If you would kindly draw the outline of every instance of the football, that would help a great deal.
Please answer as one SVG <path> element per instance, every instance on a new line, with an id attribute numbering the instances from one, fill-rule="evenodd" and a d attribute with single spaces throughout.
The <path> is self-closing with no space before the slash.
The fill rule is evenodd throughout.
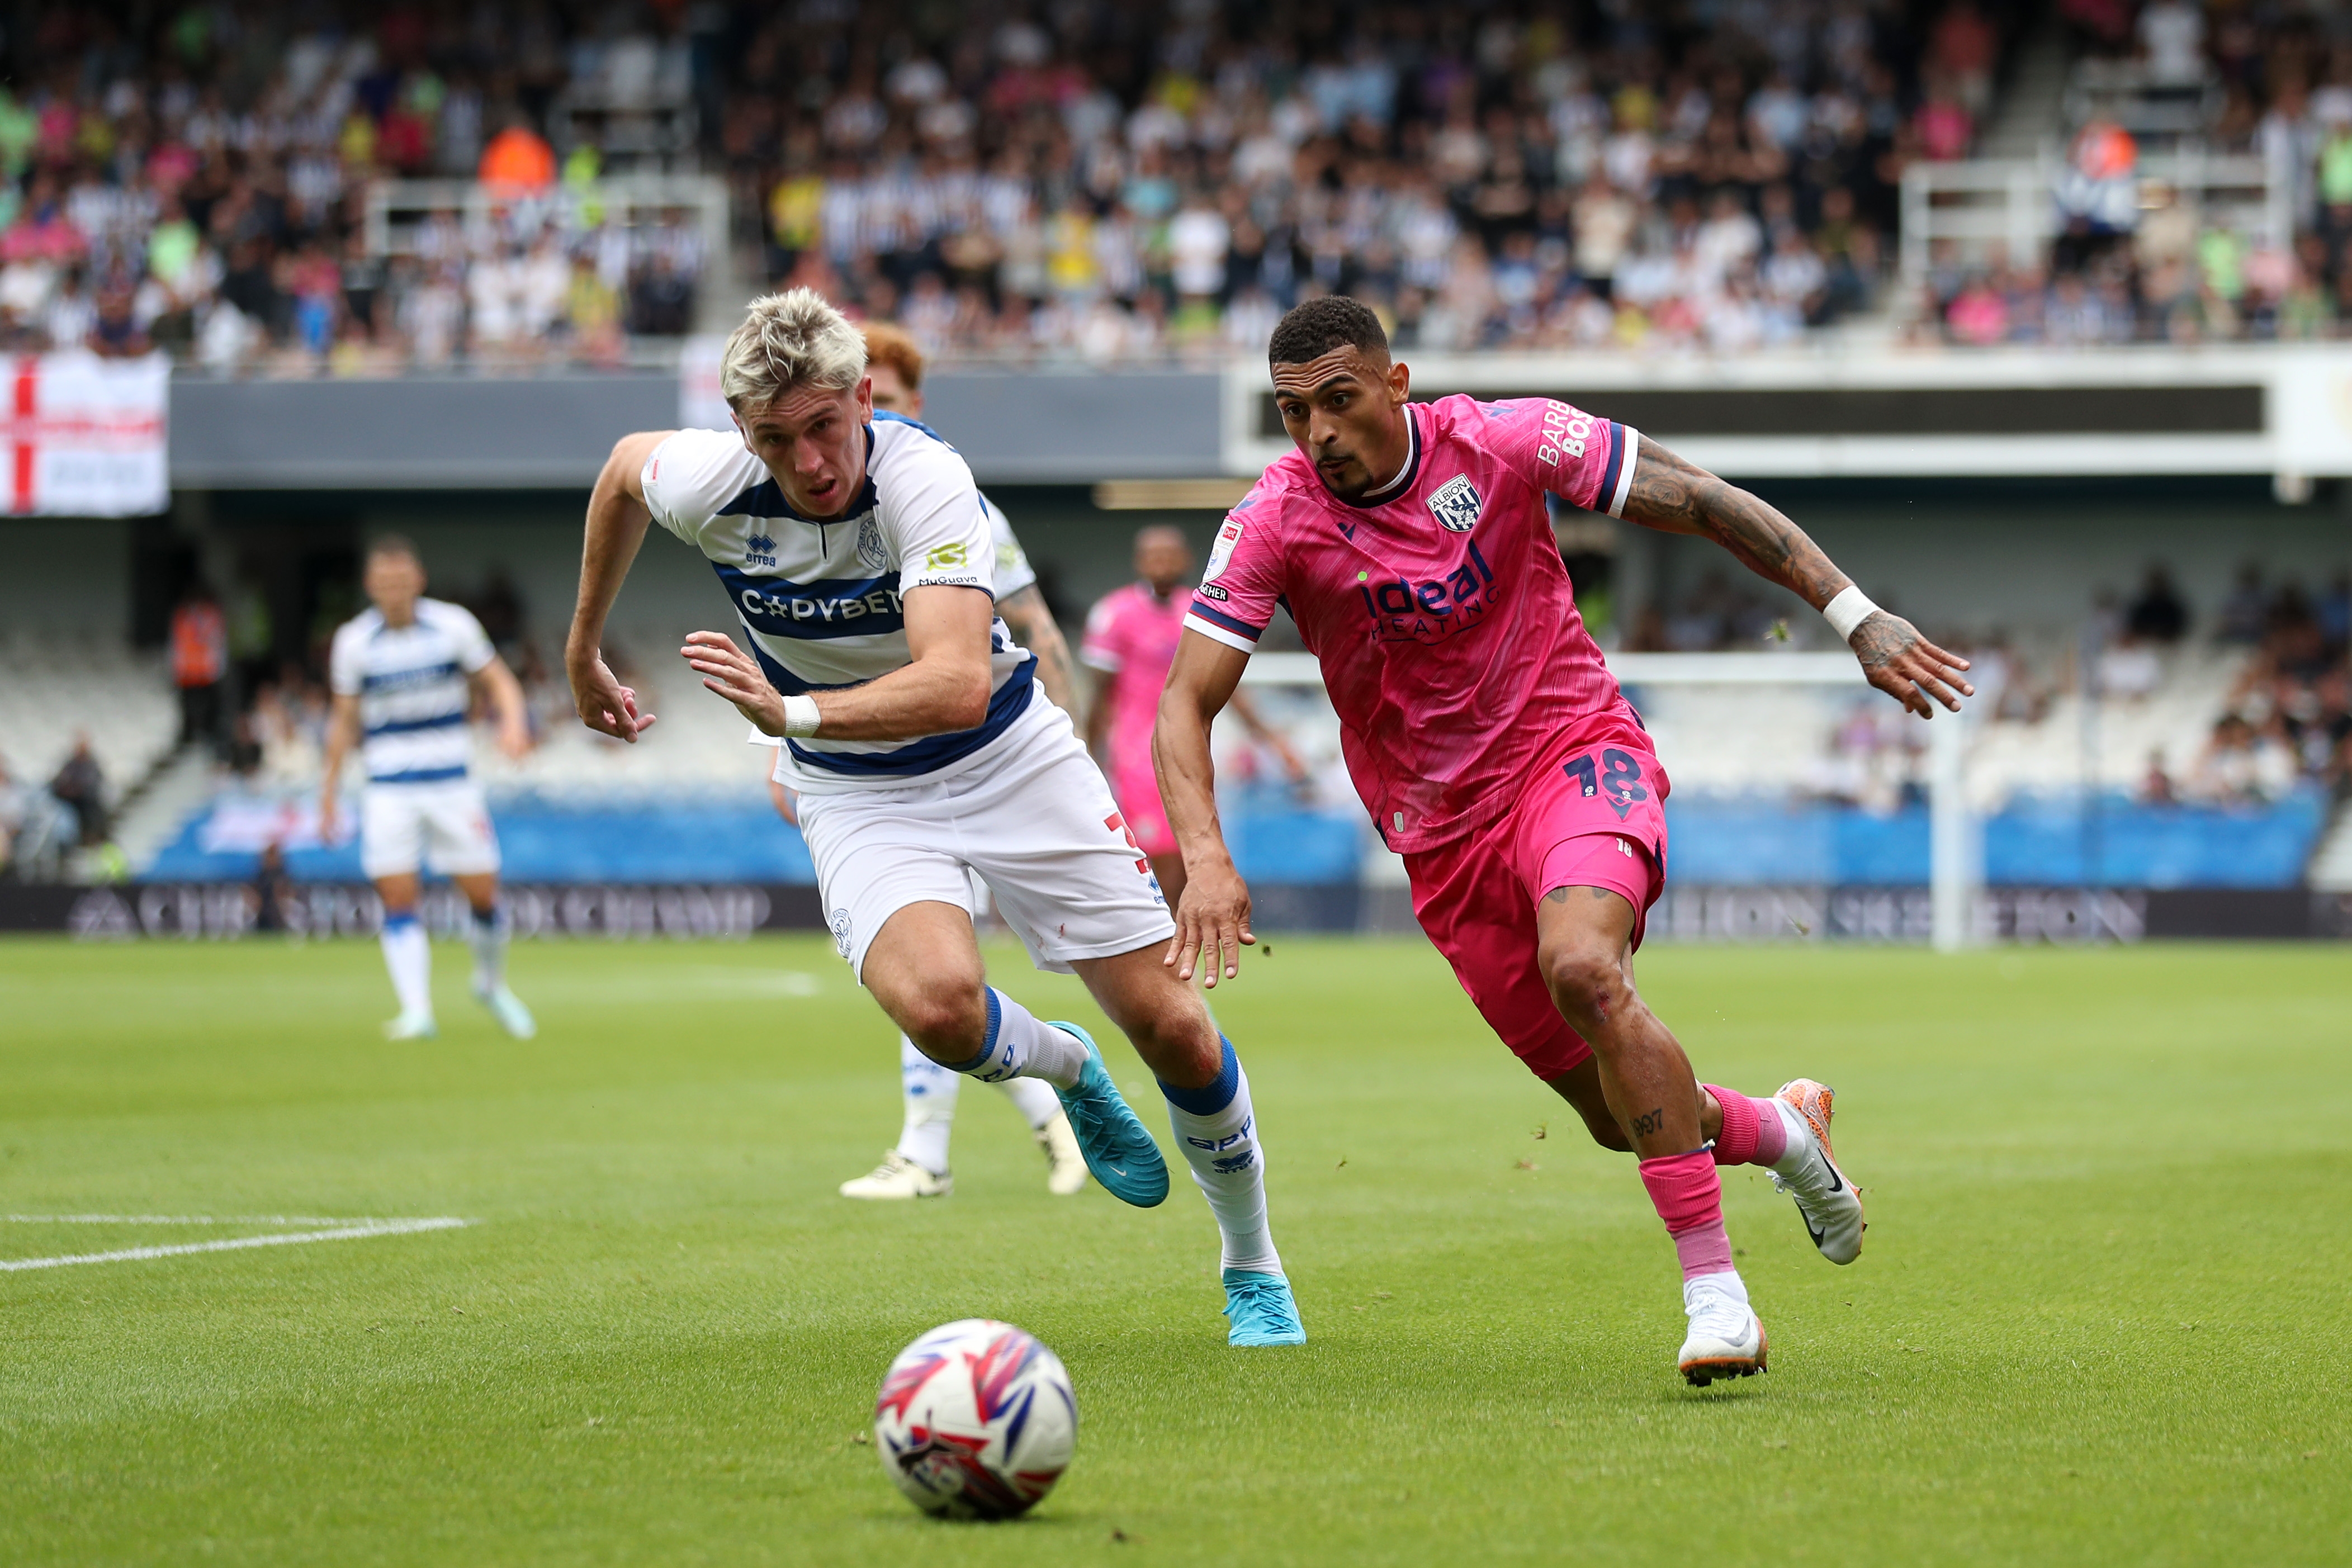
<path id="1" fill-rule="evenodd" d="M 895 1484 L 922 1511 L 941 1517 L 995 1520 L 1019 1515 L 1047 1495 L 1073 1458 L 1078 1415 L 1070 1379 L 1059 1358 L 1030 1334 L 1010 1323 L 976 1318 L 947 1323 L 919 1337 L 894 1360 L 883 1382 L 876 1406 L 875 1441 L 882 1464 Z"/>

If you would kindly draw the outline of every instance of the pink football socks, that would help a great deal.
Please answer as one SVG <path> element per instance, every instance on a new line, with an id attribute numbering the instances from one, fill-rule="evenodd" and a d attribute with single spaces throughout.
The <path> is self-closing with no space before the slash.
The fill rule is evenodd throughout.
<path id="1" fill-rule="evenodd" d="M 1787 1128 L 1772 1101 L 1752 1098 L 1711 1083 L 1701 1086 L 1717 1100 L 1722 1113 L 1722 1125 L 1712 1152 L 1715 1164 L 1773 1166 L 1786 1155 Z"/>
<path id="2" fill-rule="evenodd" d="M 1704 1149 L 1682 1155 L 1642 1160 L 1639 1166 L 1641 1177 L 1676 1249 L 1685 1280 L 1733 1271 L 1732 1255 L 1721 1212 L 1719 1178 L 1714 1156 Z"/>

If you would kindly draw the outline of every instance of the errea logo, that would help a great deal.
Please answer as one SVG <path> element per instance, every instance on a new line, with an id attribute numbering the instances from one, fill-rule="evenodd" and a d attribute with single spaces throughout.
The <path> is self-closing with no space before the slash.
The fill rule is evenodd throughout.
<path id="1" fill-rule="evenodd" d="M 776 565 L 775 551 L 777 548 L 775 538 L 755 531 L 744 540 L 744 557 L 747 565 L 772 567 Z"/>
<path id="2" fill-rule="evenodd" d="M 1429 497 L 1427 505 L 1440 525 L 1450 532 L 1467 533 L 1474 528 L 1481 515 L 1483 503 L 1475 487 L 1466 476 L 1458 476 L 1442 486 Z"/>

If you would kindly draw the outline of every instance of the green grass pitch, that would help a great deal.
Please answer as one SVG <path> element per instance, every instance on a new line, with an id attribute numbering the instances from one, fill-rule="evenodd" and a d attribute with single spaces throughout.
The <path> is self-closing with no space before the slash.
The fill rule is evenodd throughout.
<path id="1" fill-rule="evenodd" d="M 1907 951 L 1654 948 L 1642 978 L 1706 1076 L 1761 1093 L 1802 1072 L 1840 1089 L 1839 1148 L 1872 1204 L 1864 1259 L 1832 1269 L 1759 1172 L 1729 1173 L 1726 1208 L 1774 1350 L 1769 1375 L 1699 1393 L 1674 1375 L 1681 1321 L 1672 1253 L 1625 1157 L 1607 1155 L 1492 1040 L 1426 946 L 1279 939 L 1217 1003 L 1251 1070 L 1268 1146 L 1274 1219 L 1312 1339 L 1297 1352 L 1227 1349 L 1207 1210 L 1185 1179 L 1160 1210 L 1047 1196 L 1025 1129 L 992 1090 L 966 1089 L 949 1201 L 860 1207 L 833 1195 L 896 1134 L 892 1036 L 824 942 L 525 946 L 513 966 L 544 1032 L 510 1044 L 463 995 L 463 949 L 437 950 L 444 1037 L 393 1049 L 373 1038 L 390 1001 L 373 946 L 0 944 L 0 1213 L 465 1217 L 466 1229 L 0 1273 L 0 1563 L 2341 1563 L 2352 1556 L 2352 1427 L 2342 1390 L 2352 1312 L 2351 965 L 2341 949 L 2179 947 L 1937 956 Z M 1020 1322 L 1062 1354 L 1084 1416 L 1076 1465 L 1032 1519 L 994 1527 L 932 1523 L 905 1505 L 862 1440 L 881 1369 L 921 1329 L 974 1313 Z M 253 1228 L 6 1222 L 0 1258 L 19 1259 L 251 1233 Z M 1099 1022 L 1076 987 L 993 950 L 996 977 L 1044 1012 Z M 1134 1056 L 1105 1030 L 1114 1071 L 1163 1140 L 1165 1119 Z"/>

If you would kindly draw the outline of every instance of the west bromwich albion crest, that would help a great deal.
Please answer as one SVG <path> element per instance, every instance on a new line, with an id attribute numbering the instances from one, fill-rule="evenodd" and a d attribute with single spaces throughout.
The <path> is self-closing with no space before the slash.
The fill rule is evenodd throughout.
<path id="1" fill-rule="evenodd" d="M 1461 533 L 1472 531 L 1482 512 L 1482 498 L 1467 476 L 1458 476 L 1442 486 L 1430 497 L 1427 505 L 1440 525 L 1447 530 Z"/>

